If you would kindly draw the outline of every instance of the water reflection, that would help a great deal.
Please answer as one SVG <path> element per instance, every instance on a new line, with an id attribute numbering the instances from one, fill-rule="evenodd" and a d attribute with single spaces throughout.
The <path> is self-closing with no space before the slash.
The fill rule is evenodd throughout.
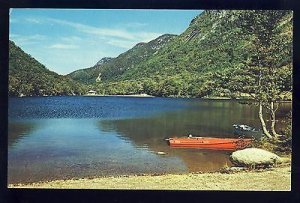
<path id="1" fill-rule="evenodd" d="M 214 105 L 204 102 L 203 105 L 195 106 L 192 108 L 170 112 L 165 112 L 151 117 L 115 120 L 100 120 L 99 125 L 103 131 L 116 131 L 126 139 L 134 140 L 137 144 L 154 143 L 159 140 L 159 144 L 162 138 L 173 136 L 180 136 L 190 134 L 201 136 L 211 136 L 224 137 L 233 136 L 232 124 L 237 123 L 247 123 L 255 126 L 259 125 L 258 119 L 256 117 L 256 107 L 250 107 L 255 109 L 249 110 L 249 107 L 244 106 L 237 103 L 228 102 Z"/>
<path id="2" fill-rule="evenodd" d="M 69 178 L 120 175 L 151 173 L 184 172 L 187 171 L 182 161 L 171 157 L 167 159 L 161 158 L 151 153 L 147 149 L 139 148 L 135 148 L 132 144 L 121 139 L 117 136 L 116 132 L 106 132 L 96 127 L 99 119 L 43 119 L 33 121 L 40 128 L 32 131 L 27 131 L 28 134 L 15 143 L 15 147 L 9 147 L 8 156 L 8 183 L 30 182 Z M 9 136 L 13 135 L 10 130 Z"/>
<path id="3" fill-rule="evenodd" d="M 33 131 L 37 129 L 38 126 L 34 123 L 32 122 L 9 122 L 8 127 L 8 135 L 9 133 L 8 140 L 8 147 L 14 147 L 19 141 L 20 140 L 26 138 L 26 136 L 29 136 Z"/>
<path id="4" fill-rule="evenodd" d="M 232 136 L 232 123 L 244 123 L 258 127 L 257 106 L 242 105 L 233 101 L 216 101 L 185 99 L 145 98 L 141 99 L 135 98 L 94 98 L 48 97 L 45 102 L 45 98 L 29 98 L 24 100 L 20 98 L 12 101 L 11 105 L 8 132 L 8 183 L 68 178 L 151 173 L 184 173 L 190 171 L 215 171 L 226 165 L 230 165 L 227 152 L 218 152 L 193 149 L 171 149 L 164 140 L 165 137 L 178 136 L 190 134 L 204 136 L 228 137 Z M 286 104 L 286 109 L 278 111 L 278 122 L 290 109 Z M 163 156 L 156 154 L 160 151 L 168 153 Z"/>
<path id="5" fill-rule="evenodd" d="M 175 136 L 182 136 L 190 134 L 201 136 L 226 137 L 234 137 L 233 132 L 232 124 L 237 123 L 244 123 L 258 128 L 260 125 L 257 115 L 258 110 L 256 106 L 242 105 L 237 102 L 227 101 L 201 101 L 193 102 L 190 108 L 169 112 L 164 112 L 151 117 L 115 120 L 101 120 L 99 123 L 99 128 L 104 131 L 115 132 L 124 140 L 131 143 L 138 148 L 146 148 L 155 153 L 161 151 L 166 152 L 168 157 L 176 157 L 182 159 L 190 171 L 214 171 L 219 169 L 225 165 L 230 165 L 229 156 L 228 152 L 223 152 L 205 151 L 197 149 L 171 149 L 164 140 L 164 138 Z M 277 113 L 280 120 L 290 109 L 286 104 L 283 109 Z"/>
<path id="6" fill-rule="evenodd" d="M 178 114 L 171 113 L 153 117 L 140 119 L 109 120 L 100 121 L 99 126 L 103 131 L 108 130 L 110 131 L 115 130 L 120 137 L 126 141 L 132 143 L 137 148 L 145 148 L 155 154 L 160 151 L 168 153 L 163 157 L 175 157 L 181 159 L 190 172 L 201 171 L 214 171 L 219 169 L 225 165 L 230 165 L 230 161 L 228 159 L 228 154 L 224 152 L 220 152 L 206 151 L 194 149 L 171 149 L 163 138 L 175 135 L 185 135 L 190 132 L 190 126 L 193 126 L 193 131 L 199 134 L 204 129 L 208 132 L 209 128 L 205 128 L 201 125 L 192 124 L 191 121 L 195 122 L 192 116 L 186 117 L 190 113 L 186 112 L 178 112 Z"/>

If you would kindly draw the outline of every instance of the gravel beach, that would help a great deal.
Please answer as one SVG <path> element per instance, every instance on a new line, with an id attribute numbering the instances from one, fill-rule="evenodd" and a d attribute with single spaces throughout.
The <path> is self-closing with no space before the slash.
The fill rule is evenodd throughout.
<path id="1" fill-rule="evenodd" d="M 110 177 L 102 177 L 90 179 L 85 178 L 83 179 L 59 180 L 26 184 L 10 185 L 7 187 L 12 188 L 40 188 L 73 189 L 117 189 L 128 190 L 126 189 L 135 190 L 222 190 L 253 191 L 291 191 L 291 166 L 279 166 L 281 167 L 267 169 L 263 170 L 243 171 L 232 173 L 222 173 L 218 172 L 212 173 L 203 173 L 177 174 L 155 175 L 132 176 Z"/>

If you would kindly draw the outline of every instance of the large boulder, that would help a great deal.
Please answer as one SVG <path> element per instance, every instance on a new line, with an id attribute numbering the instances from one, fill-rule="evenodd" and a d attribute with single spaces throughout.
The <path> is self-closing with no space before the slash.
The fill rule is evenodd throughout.
<path id="1" fill-rule="evenodd" d="M 231 156 L 230 155 L 230 159 L 234 165 L 239 166 L 255 166 L 272 166 L 277 163 L 281 163 L 281 158 L 275 154 L 265 150 L 256 148 L 245 148 L 247 149 L 240 150 L 233 152 Z"/>

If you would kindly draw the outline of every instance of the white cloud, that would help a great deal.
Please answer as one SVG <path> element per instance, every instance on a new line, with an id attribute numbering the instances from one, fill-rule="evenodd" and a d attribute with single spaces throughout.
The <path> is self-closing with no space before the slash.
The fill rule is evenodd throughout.
<path id="1" fill-rule="evenodd" d="M 163 34 L 161 33 L 153 32 L 137 31 L 127 30 L 130 28 L 135 28 L 139 27 L 146 26 L 146 24 L 137 22 L 131 22 L 121 25 L 117 28 L 103 28 L 92 26 L 70 21 L 53 18 L 46 18 L 36 17 L 28 17 L 20 21 L 20 19 L 12 18 L 10 20 L 11 23 L 17 23 L 24 22 L 34 24 L 42 24 L 51 25 L 55 24 L 69 27 L 75 29 L 79 33 L 86 34 L 85 40 L 89 38 L 91 40 L 100 40 L 106 43 L 117 47 L 124 48 L 130 48 L 136 44 L 140 42 L 147 42 L 156 38 Z M 82 38 L 82 34 L 80 39 L 78 36 L 62 37 L 61 40 L 68 42 L 79 42 Z M 22 43 L 29 43 L 30 37 L 22 37 L 25 39 L 19 40 Z"/>
<path id="2" fill-rule="evenodd" d="M 42 22 L 42 20 L 35 18 L 26 18 L 25 21 L 30 23 L 37 24 L 41 24 Z"/>
<path id="3" fill-rule="evenodd" d="M 146 32 L 141 32 L 139 33 L 138 34 L 138 35 L 141 40 L 140 42 L 148 42 L 162 35 L 162 33 Z"/>
<path id="4" fill-rule="evenodd" d="M 161 35 L 161 33 L 143 31 L 142 29 L 134 29 L 138 27 L 145 26 L 146 24 L 133 22 L 111 28 L 94 26 L 53 18 L 43 18 L 31 17 L 26 19 L 14 18 L 15 22 L 30 23 L 35 26 L 46 25 L 56 30 L 61 29 L 61 32 L 56 35 L 42 35 L 38 34 L 32 35 L 24 35 L 14 33 L 10 33 L 10 38 L 18 45 L 28 53 L 32 55 L 47 67 L 52 70 L 61 74 L 66 74 L 71 72 L 76 69 L 83 68 L 87 68 L 92 66 L 103 57 L 115 57 L 127 50 L 131 48 L 139 42 L 147 42 Z"/>
<path id="5" fill-rule="evenodd" d="M 18 23 L 19 22 L 18 19 L 12 18 L 10 16 L 9 22 L 12 23 Z"/>
<path id="6" fill-rule="evenodd" d="M 77 49 L 78 47 L 79 46 L 68 44 L 54 44 L 50 46 L 49 47 L 49 48 L 54 49 Z"/>
<path id="7" fill-rule="evenodd" d="M 14 16 L 10 14 L 10 23 L 22 23 L 37 24 L 41 24 L 46 23 L 44 19 L 35 17 L 30 17 L 24 18 L 20 19 L 22 18 L 17 18 Z"/>
<path id="8" fill-rule="evenodd" d="M 127 23 L 123 25 L 123 26 L 131 28 L 137 28 L 144 27 L 148 24 L 145 23 L 135 22 L 129 22 L 131 23 Z"/>
<path id="9" fill-rule="evenodd" d="M 35 58 L 41 62 L 48 68 L 60 74 L 67 74 L 73 71 L 78 69 L 87 68 L 92 66 L 103 57 L 111 53 L 102 53 L 101 49 L 97 49 L 93 47 L 88 47 L 87 51 L 78 51 L 78 49 L 51 49 L 49 48 L 42 51 L 38 48 L 34 48 L 28 52 L 32 54 Z"/>
<path id="10" fill-rule="evenodd" d="M 83 40 L 81 37 L 75 36 L 70 36 L 66 37 L 61 37 L 60 39 L 65 42 L 79 42 Z"/>
<path id="11" fill-rule="evenodd" d="M 31 44 L 41 43 L 41 41 L 45 40 L 48 38 L 44 35 L 41 35 L 39 34 L 26 36 L 22 35 L 14 34 L 10 34 L 9 37 L 11 40 L 15 41 L 18 45 Z"/>
<path id="12" fill-rule="evenodd" d="M 62 25 L 65 25 L 76 29 L 80 32 L 96 35 L 101 36 L 105 36 L 116 37 L 133 40 L 134 38 L 132 34 L 122 30 L 118 29 L 99 28 L 82 24 L 68 21 L 55 19 L 51 18 L 48 18 L 49 21 L 52 22 Z"/>
<path id="13" fill-rule="evenodd" d="M 125 48 L 128 49 L 132 48 L 136 43 L 132 41 L 121 40 L 115 39 L 110 39 L 112 40 L 108 40 L 107 43 L 114 46 L 119 47 Z"/>
<path id="14" fill-rule="evenodd" d="M 48 21 L 58 24 L 71 27 L 82 33 L 90 34 L 96 37 L 99 37 L 103 39 L 108 39 L 108 41 L 115 41 L 118 39 L 120 43 L 120 40 L 124 40 L 124 42 L 119 44 L 123 47 L 125 43 L 128 44 L 130 40 L 132 44 L 135 44 L 139 42 L 147 42 L 163 34 L 159 33 L 153 32 L 139 32 L 135 31 L 130 32 L 125 29 L 101 28 L 91 26 L 82 24 L 80 23 L 76 23 L 64 20 L 60 20 L 52 18 L 47 18 Z M 118 38 L 116 39 L 111 39 L 113 38 Z M 118 44 L 113 44 L 116 45 Z"/>

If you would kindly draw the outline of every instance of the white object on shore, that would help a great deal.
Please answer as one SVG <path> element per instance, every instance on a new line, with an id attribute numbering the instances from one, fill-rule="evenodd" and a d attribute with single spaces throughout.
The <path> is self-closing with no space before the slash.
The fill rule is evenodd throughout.
<path id="1" fill-rule="evenodd" d="M 161 151 L 156 153 L 159 155 L 166 155 L 166 153 Z"/>
<path id="2" fill-rule="evenodd" d="M 273 153 L 262 149 L 254 148 L 249 148 L 241 150 L 240 150 L 233 152 L 230 158 L 233 164 L 237 165 L 238 166 L 259 166 L 257 165 L 264 166 L 272 166 L 276 164 L 281 162 L 281 158 L 277 155 Z"/>

